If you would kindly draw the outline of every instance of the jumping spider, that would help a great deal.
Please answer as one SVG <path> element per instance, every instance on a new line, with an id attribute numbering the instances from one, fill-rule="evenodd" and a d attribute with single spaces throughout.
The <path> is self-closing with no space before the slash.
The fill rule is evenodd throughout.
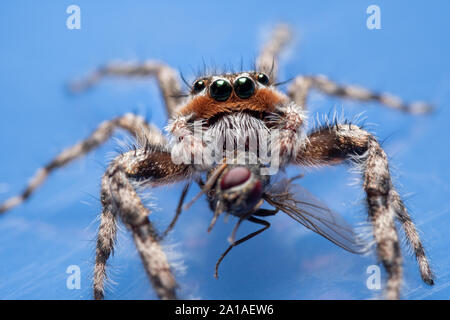
<path id="1" fill-rule="evenodd" d="M 173 154 L 189 159 L 204 155 L 207 144 L 222 152 L 224 140 L 238 138 L 247 134 L 264 132 L 270 135 L 269 155 L 277 158 L 281 169 L 288 165 L 309 166 L 337 165 L 347 161 L 356 163 L 361 170 L 369 217 L 372 224 L 377 254 L 388 274 L 386 298 L 399 299 L 402 279 L 402 260 L 395 220 L 400 221 L 409 242 L 416 256 L 422 278 L 428 284 L 433 285 L 433 276 L 417 231 L 400 197 L 392 184 L 386 155 L 374 136 L 355 124 L 338 122 L 326 123 L 306 134 L 306 101 L 311 88 L 327 94 L 363 101 L 376 101 L 390 108 L 417 114 L 430 112 L 431 107 L 424 103 L 405 104 L 397 97 L 387 94 L 378 94 L 357 86 L 341 86 L 322 76 L 298 76 L 291 83 L 286 94 L 277 89 L 277 57 L 290 38 L 290 30 L 286 25 L 279 25 L 263 48 L 256 62 L 256 71 L 216 74 L 199 78 L 190 87 L 190 92 L 183 96 L 176 72 L 165 64 L 151 61 L 141 64 L 110 64 L 93 73 L 83 81 L 74 84 L 72 89 L 80 91 L 92 86 L 106 76 L 154 76 L 158 81 L 170 120 L 167 129 L 173 141 L 168 141 L 156 127 L 148 123 L 140 116 L 129 114 L 102 123 L 88 138 L 65 150 L 37 172 L 21 195 L 9 199 L 0 206 L 0 212 L 6 212 L 26 200 L 44 181 L 51 172 L 86 154 L 110 138 L 116 128 L 125 129 L 136 138 L 139 146 L 116 157 L 109 165 L 102 179 L 101 188 L 102 215 L 98 232 L 94 276 L 94 299 L 103 299 L 106 263 L 114 247 L 119 217 L 132 234 L 146 271 L 157 294 L 161 299 L 176 299 L 176 282 L 165 254 L 159 242 L 174 225 L 181 211 L 184 198 L 192 181 L 198 182 L 206 196 L 214 215 L 209 231 L 223 211 L 240 218 L 230 238 L 230 247 L 220 258 L 216 266 L 216 275 L 220 261 L 235 246 L 267 229 L 271 224 L 259 218 L 276 214 L 280 209 L 299 222 L 349 251 L 359 253 L 363 251 L 353 230 L 336 214 L 316 202 L 288 178 L 275 182 L 271 176 L 260 173 L 268 165 L 260 161 L 262 141 L 258 141 L 255 153 L 256 163 L 238 164 L 234 158 L 239 145 L 249 152 L 247 140 L 230 148 L 224 158 L 200 163 L 177 162 Z M 136 190 L 138 186 L 153 187 L 188 180 L 181 197 L 176 216 L 161 237 L 148 218 L 149 210 L 142 203 Z M 261 229 L 237 241 L 235 235 L 238 226 L 244 220 L 264 225 Z M 200 124 L 202 134 L 208 138 L 208 142 L 194 134 L 195 124 Z M 259 208 L 264 201 L 272 206 L 273 210 Z M 276 129 L 279 133 L 275 138 L 271 135 Z"/>

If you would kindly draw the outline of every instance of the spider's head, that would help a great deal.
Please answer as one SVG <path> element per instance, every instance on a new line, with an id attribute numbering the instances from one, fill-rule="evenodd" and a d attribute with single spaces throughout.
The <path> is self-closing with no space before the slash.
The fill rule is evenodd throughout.
<path id="1" fill-rule="evenodd" d="M 179 110 L 179 115 L 193 115 L 192 120 L 206 120 L 206 122 L 215 121 L 219 116 L 239 112 L 248 112 L 262 119 L 267 114 L 274 111 L 277 105 L 285 103 L 289 100 L 287 96 L 276 90 L 271 79 L 265 74 L 261 72 L 251 71 L 247 72 L 219 75 L 199 78 L 193 84 L 191 89 L 189 102 Z"/>
<path id="2" fill-rule="evenodd" d="M 239 216 L 247 213 L 259 205 L 262 199 L 264 190 L 268 184 L 269 176 L 264 176 L 259 174 L 260 166 L 256 165 L 229 165 L 224 171 L 219 178 L 214 191 L 210 199 L 212 206 L 215 207 L 219 203 L 223 210 L 228 212 L 234 215 Z"/>
<path id="3" fill-rule="evenodd" d="M 301 127 L 305 118 L 300 107 L 291 102 L 288 96 L 277 90 L 276 86 L 268 76 L 261 72 L 252 71 L 239 73 L 217 75 L 198 79 L 193 84 L 189 98 L 185 104 L 180 106 L 174 118 L 168 123 L 167 130 L 171 133 L 174 144 L 172 151 L 173 159 L 185 163 L 199 164 L 202 170 L 220 162 L 225 158 L 239 157 L 238 151 L 242 151 L 257 158 L 263 158 L 261 162 L 265 163 L 285 164 L 303 141 Z"/>

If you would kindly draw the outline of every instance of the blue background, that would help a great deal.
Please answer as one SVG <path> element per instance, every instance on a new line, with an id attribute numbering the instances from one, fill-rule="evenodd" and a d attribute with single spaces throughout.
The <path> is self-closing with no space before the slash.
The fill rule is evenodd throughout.
<path id="1" fill-rule="evenodd" d="M 311 115 L 343 108 L 348 118 L 366 109 L 370 129 L 380 138 L 390 157 L 395 182 L 406 201 L 419 228 L 436 274 L 436 285 L 431 288 L 422 283 L 413 257 L 404 250 L 405 277 L 403 299 L 446 299 L 450 297 L 449 218 L 449 129 L 450 77 L 449 2 L 405 1 L 259 1 L 171 2 L 129 1 L 123 3 L 108 1 L 5 1 L 0 4 L 0 200 L 19 193 L 34 172 L 64 148 L 87 136 L 102 121 L 132 111 L 145 115 L 162 128 L 166 120 L 159 92 L 153 80 L 107 80 L 90 92 L 77 96 L 67 95 L 64 85 L 112 59 L 134 60 L 159 59 L 192 76 L 204 59 L 218 64 L 248 62 L 254 59 L 271 26 L 281 21 L 290 23 L 296 32 L 296 40 L 282 59 L 281 80 L 300 74 L 325 74 L 339 82 L 359 84 L 373 89 L 392 92 L 408 100 L 427 100 L 439 106 L 437 112 L 428 117 L 412 117 L 368 103 L 358 103 L 331 98 L 315 93 L 310 96 Z M 181 297 L 219 299 L 369 299 L 379 297 L 382 291 L 366 288 L 367 267 L 376 263 L 375 255 L 357 256 L 346 252 L 282 214 L 269 218 L 273 228 L 232 251 L 222 265 L 220 280 L 213 279 L 214 264 L 224 249 L 235 221 L 219 222 L 211 234 L 205 233 L 211 217 L 204 198 L 182 215 L 174 231 L 165 243 L 177 270 Z M 100 179 L 110 154 L 118 143 L 112 140 L 88 156 L 54 173 L 30 201 L 0 219 L 0 299 L 90 299 L 97 218 L 101 208 L 98 198 Z M 354 223 L 366 220 L 360 186 L 348 186 L 353 176 L 343 167 L 310 170 L 300 183 Z M 110 261 L 111 282 L 106 299 L 155 299 L 128 232 L 121 230 L 115 255 Z M 161 230 L 172 218 L 182 184 L 153 191 L 153 197 L 161 209 L 150 216 Z M 67 30 L 66 9 L 71 3 L 81 6 L 81 30 Z M 381 30 L 367 30 L 366 9 L 372 3 L 381 7 Z M 81 290 L 66 289 L 66 268 L 77 264 L 81 269 Z M 256 228 L 248 222 L 239 230 L 241 235 Z M 289 169 L 290 174 L 298 173 L 300 169 Z M 188 196 L 193 196 L 198 190 L 193 188 Z"/>

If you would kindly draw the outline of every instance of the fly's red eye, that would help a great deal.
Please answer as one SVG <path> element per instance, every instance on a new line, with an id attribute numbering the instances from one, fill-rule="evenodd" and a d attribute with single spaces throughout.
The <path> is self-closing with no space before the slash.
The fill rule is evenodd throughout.
<path id="1" fill-rule="evenodd" d="M 246 201 L 249 206 L 253 206 L 257 204 L 259 200 L 260 200 L 263 193 L 263 187 L 260 181 L 256 181 L 256 182 L 252 189 L 247 196 L 247 200 Z"/>
<path id="2" fill-rule="evenodd" d="M 225 173 L 220 183 L 220 186 L 222 190 L 226 190 L 245 183 L 250 177 L 251 173 L 250 170 L 244 167 L 236 167 L 229 170 L 229 171 Z"/>

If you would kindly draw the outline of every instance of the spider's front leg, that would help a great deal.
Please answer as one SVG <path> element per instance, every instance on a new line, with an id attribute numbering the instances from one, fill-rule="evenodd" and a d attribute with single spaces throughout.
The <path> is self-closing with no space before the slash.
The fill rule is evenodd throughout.
<path id="1" fill-rule="evenodd" d="M 186 165 L 177 165 L 172 162 L 170 152 L 159 146 L 149 146 L 145 148 L 127 152 L 119 156 L 109 165 L 102 179 L 101 198 L 103 209 L 97 242 L 96 259 L 94 273 L 94 299 L 104 299 L 104 282 L 106 278 L 106 262 L 112 252 L 116 236 L 116 219 L 120 218 L 133 235 L 136 246 L 142 260 L 144 267 L 157 294 L 162 299 L 176 299 L 176 282 L 170 268 L 167 258 L 158 241 L 159 237 L 148 218 L 149 211 L 142 203 L 135 189 L 135 183 L 155 186 L 172 183 L 187 178 L 190 173 L 190 167 Z"/>
<path id="2" fill-rule="evenodd" d="M 407 239 L 414 251 L 419 265 L 422 278 L 428 284 L 433 284 L 433 276 L 419 236 L 402 202 L 391 181 L 387 156 L 377 141 L 372 135 L 355 125 L 339 124 L 333 126 L 325 127 L 311 133 L 306 144 L 297 155 L 296 163 L 307 166 L 334 165 L 346 160 L 352 160 L 362 167 L 363 185 L 366 195 L 369 217 L 373 226 L 373 231 L 377 249 L 377 253 L 388 274 L 386 294 L 388 299 L 399 299 L 402 277 L 402 261 L 397 231 L 395 227 L 395 219 L 398 218 L 404 228 Z"/>

